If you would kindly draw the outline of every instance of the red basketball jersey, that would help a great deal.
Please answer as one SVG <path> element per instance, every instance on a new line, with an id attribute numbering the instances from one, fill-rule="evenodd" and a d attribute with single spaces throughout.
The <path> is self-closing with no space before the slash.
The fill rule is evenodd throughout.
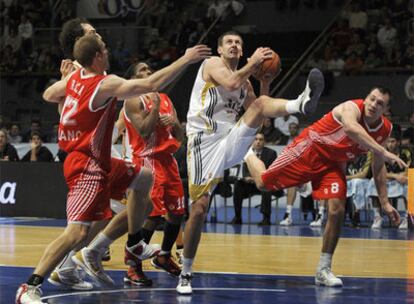
<path id="1" fill-rule="evenodd" d="M 338 162 L 342 162 L 350 160 L 363 153 L 368 152 L 365 148 L 356 143 L 350 138 L 346 134 L 340 122 L 333 116 L 333 112 L 331 111 L 319 120 L 304 130 L 298 138 L 300 140 L 306 137 L 312 141 L 313 145 L 320 155 L 330 160 Z M 392 129 L 392 126 L 389 120 L 385 117 L 381 117 L 381 121 L 377 127 L 371 128 L 365 123 L 364 104 L 364 100 L 360 99 L 352 100 L 352 101 L 361 113 L 359 123 L 374 140 L 380 144 L 389 136 Z"/>
<path id="2" fill-rule="evenodd" d="M 154 132 L 148 138 L 144 138 L 137 132 L 124 111 L 124 115 L 127 133 L 133 156 L 133 158 L 140 158 L 154 155 L 161 152 L 168 153 L 172 153 L 176 152 L 180 145 L 180 143 L 172 134 L 172 126 L 165 127 L 158 123 L 157 124 Z M 160 109 L 159 111 L 160 115 L 174 115 L 174 108 L 171 101 L 167 95 L 160 93 Z M 143 106 L 145 111 L 149 112 L 154 107 L 153 101 L 147 98 L 139 98 Z"/>
<path id="3" fill-rule="evenodd" d="M 66 99 L 62 110 L 59 128 L 59 147 L 63 150 L 69 153 L 75 151 L 81 152 L 97 160 L 100 165 L 104 170 L 109 171 L 110 167 L 111 139 L 115 120 L 115 108 L 116 98 L 109 98 L 105 105 L 95 109 L 92 106 L 93 100 L 102 82 L 108 76 L 104 75 L 85 75 L 85 69 L 79 69 L 69 78 L 66 89 Z"/>

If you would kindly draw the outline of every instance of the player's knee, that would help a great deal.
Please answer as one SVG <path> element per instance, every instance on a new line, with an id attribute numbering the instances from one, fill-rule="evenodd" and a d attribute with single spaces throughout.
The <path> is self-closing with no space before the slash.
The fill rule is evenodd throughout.
<path id="1" fill-rule="evenodd" d="M 202 204 L 198 203 L 194 203 L 191 210 L 191 215 L 199 220 L 204 220 L 205 217 L 207 213 L 208 208 Z"/>
<path id="2" fill-rule="evenodd" d="M 174 225 L 180 225 L 182 221 L 183 217 L 183 215 L 174 214 L 169 212 L 166 217 L 167 221 Z"/>
<path id="3" fill-rule="evenodd" d="M 152 186 L 153 180 L 152 171 L 146 168 L 142 168 L 140 172 L 135 178 L 129 187 L 131 189 L 135 191 L 144 192 L 149 192 Z"/>
<path id="4" fill-rule="evenodd" d="M 268 96 L 262 95 L 261 95 L 253 102 L 251 106 L 253 111 L 256 112 L 257 115 L 262 115 L 265 103 L 268 101 Z"/>
<path id="5" fill-rule="evenodd" d="M 343 216 L 345 212 L 345 203 L 342 203 L 342 201 L 336 200 L 333 203 L 329 204 L 329 214 L 332 216 L 339 217 L 343 217 Z"/>

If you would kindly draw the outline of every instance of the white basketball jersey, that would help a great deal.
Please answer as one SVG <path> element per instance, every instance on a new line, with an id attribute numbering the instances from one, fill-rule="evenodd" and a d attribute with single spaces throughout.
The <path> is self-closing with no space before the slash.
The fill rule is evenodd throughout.
<path id="1" fill-rule="evenodd" d="M 241 110 L 246 98 L 247 92 L 247 86 L 245 85 L 238 89 L 230 92 L 225 90 L 222 86 L 216 86 L 212 83 L 204 81 L 202 74 L 205 60 L 199 68 L 195 82 L 191 94 L 189 110 L 187 116 L 187 135 L 189 135 L 201 132 L 208 134 L 216 133 L 221 134 L 225 134 L 229 132 L 231 128 L 235 125 L 237 117 Z"/>

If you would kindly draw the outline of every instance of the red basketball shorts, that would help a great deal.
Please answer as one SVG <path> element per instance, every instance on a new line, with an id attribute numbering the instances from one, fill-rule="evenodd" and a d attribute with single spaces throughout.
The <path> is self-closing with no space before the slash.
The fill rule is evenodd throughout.
<path id="1" fill-rule="evenodd" d="M 150 216 L 159 216 L 164 215 L 168 212 L 173 214 L 180 215 L 185 214 L 184 199 L 184 192 L 181 179 L 180 179 L 177 162 L 172 154 L 164 153 L 152 157 L 148 157 L 141 159 L 133 160 L 137 165 L 142 164 L 146 167 L 152 170 L 154 181 L 151 193 L 151 198 L 153 202 L 153 209 Z"/>
<path id="2" fill-rule="evenodd" d="M 127 188 L 134 178 L 137 171 L 133 166 L 128 166 L 124 161 L 117 159 L 111 159 L 111 172 L 109 173 L 101 168 L 96 159 L 92 158 L 85 154 L 76 151 L 70 153 L 66 159 L 64 165 L 64 176 L 69 189 L 67 197 L 67 218 L 68 222 L 81 221 L 97 221 L 110 218 L 112 217 L 112 212 L 110 208 L 110 197 L 115 196 L 122 197 Z"/>
<path id="3" fill-rule="evenodd" d="M 282 153 L 262 175 L 262 179 L 266 188 L 272 191 L 300 185 L 311 181 L 313 189 L 313 197 L 318 200 L 334 198 L 342 199 L 346 199 L 346 188 L 345 167 L 343 163 L 335 162 L 322 158 L 312 147 L 312 142 L 305 138 L 299 141 L 295 141 L 284 149 Z"/>

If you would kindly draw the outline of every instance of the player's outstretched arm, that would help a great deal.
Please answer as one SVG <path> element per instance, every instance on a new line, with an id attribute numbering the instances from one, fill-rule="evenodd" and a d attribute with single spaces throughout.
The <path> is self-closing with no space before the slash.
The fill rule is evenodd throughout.
<path id="1" fill-rule="evenodd" d="M 352 101 L 348 101 L 334 108 L 333 113 L 336 118 L 342 123 L 345 133 L 355 142 L 367 149 L 371 151 L 377 156 L 383 159 L 383 161 L 393 164 L 396 163 L 402 168 L 406 168 L 407 164 L 403 161 L 396 155 L 388 151 L 382 146 L 373 139 L 358 122 L 360 114 L 359 110 L 357 108 Z"/>
<path id="2" fill-rule="evenodd" d="M 186 50 L 185 54 L 177 60 L 168 66 L 156 72 L 149 77 L 144 79 L 135 79 L 127 80 L 117 76 L 112 75 L 106 79 L 102 84 L 97 95 L 96 100 L 104 101 L 110 97 L 116 97 L 119 99 L 128 99 L 143 94 L 159 91 L 160 88 L 170 83 L 175 78 L 177 74 L 190 64 L 191 64 L 211 56 L 211 49 L 204 45 L 198 45 Z"/>

